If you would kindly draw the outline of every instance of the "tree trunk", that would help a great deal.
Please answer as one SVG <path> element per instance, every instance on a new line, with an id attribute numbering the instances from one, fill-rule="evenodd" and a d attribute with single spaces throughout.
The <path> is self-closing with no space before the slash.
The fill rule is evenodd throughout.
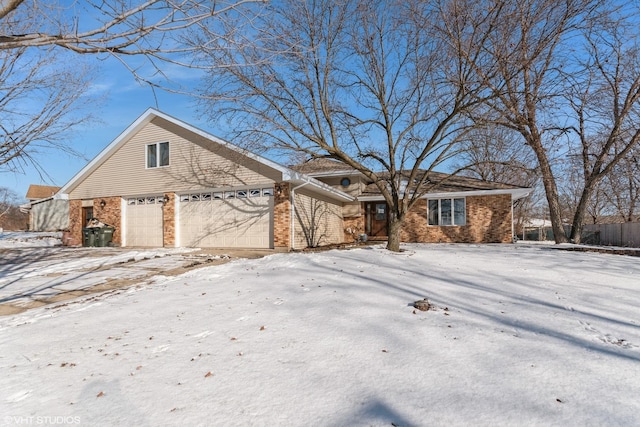
<path id="1" fill-rule="evenodd" d="M 403 221 L 403 216 L 399 216 L 391 209 L 389 209 L 388 220 L 388 235 L 387 250 L 395 252 L 400 252 L 401 234 L 402 227 Z"/>
<path id="2" fill-rule="evenodd" d="M 581 234 L 583 229 L 584 219 L 588 203 L 590 199 L 596 184 L 593 180 L 586 183 L 583 190 L 573 218 L 572 227 L 570 238 L 571 243 L 579 244 L 581 241 Z"/>
<path id="3" fill-rule="evenodd" d="M 544 148 L 541 143 L 539 134 L 528 138 L 530 144 L 537 157 L 540 168 L 546 196 L 549 208 L 550 219 L 552 226 L 554 237 L 556 243 L 566 243 L 568 240 L 563 228 L 562 219 L 562 214 L 560 206 L 557 185 L 549 162 Z"/>

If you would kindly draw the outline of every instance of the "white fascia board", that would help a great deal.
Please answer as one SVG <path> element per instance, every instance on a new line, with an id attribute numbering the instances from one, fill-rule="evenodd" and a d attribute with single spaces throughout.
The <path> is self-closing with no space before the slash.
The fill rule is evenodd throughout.
<path id="1" fill-rule="evenodd" d="M 301 184 L 308 184 L 315 188 L 316 191 L 327 195 L 330 197 L 347 201 L 354 201 L 356 198 L 312 177 L 283 167 L 287 172 L 283 174 L 283 181 L 300 185 Z"/>
<path id="2" fill-rule="evenodd" d="M 351 176 L 362 175 L 359 171 L 355 170 L 345 170 L 341 171 L 322 172 L 314 173 L 308 173 L 307 175 L 312 177 L 315 178 L 330 177 Z"/>
<path id="3" fill-rule="evenodd" d="M 419 198 L 426 199 L 449 198 L 456 198 L 474 196 L 509 194 L 512 194 L 513 201 L 527 196 L 531 193 L 532 189 L 528 188 L 520 188 L 516 189 L 507 189 L 485 190 L 464 191 L 454 192 L 427 193 Z M 381 195 L 376 195 L 374 196 L 360 196 L 356 199 L 360 201 L 384 201 L 384 197 Z"/>

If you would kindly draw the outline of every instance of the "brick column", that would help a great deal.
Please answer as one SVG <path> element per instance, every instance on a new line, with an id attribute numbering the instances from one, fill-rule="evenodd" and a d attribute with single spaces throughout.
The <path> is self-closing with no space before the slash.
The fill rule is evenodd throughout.
<path id="1" fill-rule="evenodd" d="M 68 231 L 63 232 L 63 244 L 66 246 L 75 246 L 82 245 L 83 240 L 82 229 L 84 226 L 82 216 L 82 200 L 69 200 L 69 222 Z"/>
<path id="2" fill-rule="evenodd" d="M 163 206 L 163 247 L 175 247 L 176 242 L 175 239 L 175 226 L 176 228 L 175 219 L 175 209 L 176 197 L 175 193 L 165 193 L 164 196 L 166 201 Z"/>
<path id="3" fill-rule="evenodd" d="M 276 183 L 274 187 L 274 209 L 273 213 L 274 219 L 274 248 L 289 250 L 291 249 L 290 234 L 291 228 L 291 209 L 289 197 L 290 195 L 290 183 Z"/>
<path id="4" fill-rule="evenodd" d="M 122 203 L 121 197 L 106 197 L 102 198 L 93 198 L 93 216 L 108 225 L 114 227 L 114 233 L 112 238 L 112 242 L 117 245 L 121 245 Z M 101 206 L 104 200 L 104 207 Z"/>

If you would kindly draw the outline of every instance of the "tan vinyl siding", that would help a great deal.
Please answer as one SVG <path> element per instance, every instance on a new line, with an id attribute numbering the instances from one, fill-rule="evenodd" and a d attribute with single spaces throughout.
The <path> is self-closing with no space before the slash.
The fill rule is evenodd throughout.
<path id="1" fill-rule="evenodd" d="M 123 144 L 103 163 L 96 168 L 70 192 L 70 199 L 81 199 L 97 197 L 128 196 L 169 192 L 182 192 L 208 188 L 231 187 L 245 185 L 267 185 L 281 179 L 279 172 L 238 153 L 160 118 L 156 118 Z M 146 145 L 161 142 L 169 142 L 170 158 L 169 166 L 146 169 Z"/>
<path id="2" fill-rule="evenodd" d="M 311 246 L 320 246 L 338 243 L 342 243 L 344 238 L 342 214 L 342 209 L 341 205 L 333 203 L 330 200 L 300 189 L 295 192 L 295 248 L 300 249 Z"/>

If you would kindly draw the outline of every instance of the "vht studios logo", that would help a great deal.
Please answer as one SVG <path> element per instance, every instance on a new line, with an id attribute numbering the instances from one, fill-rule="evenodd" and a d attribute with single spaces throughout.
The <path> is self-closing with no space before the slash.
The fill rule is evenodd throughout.
<path id="1" fill-rule="evenodd" d="M 61 425 L 80 424 L 81 420 L 80 416 L 5 416 L 3 419 L 5 425 Z"/>

